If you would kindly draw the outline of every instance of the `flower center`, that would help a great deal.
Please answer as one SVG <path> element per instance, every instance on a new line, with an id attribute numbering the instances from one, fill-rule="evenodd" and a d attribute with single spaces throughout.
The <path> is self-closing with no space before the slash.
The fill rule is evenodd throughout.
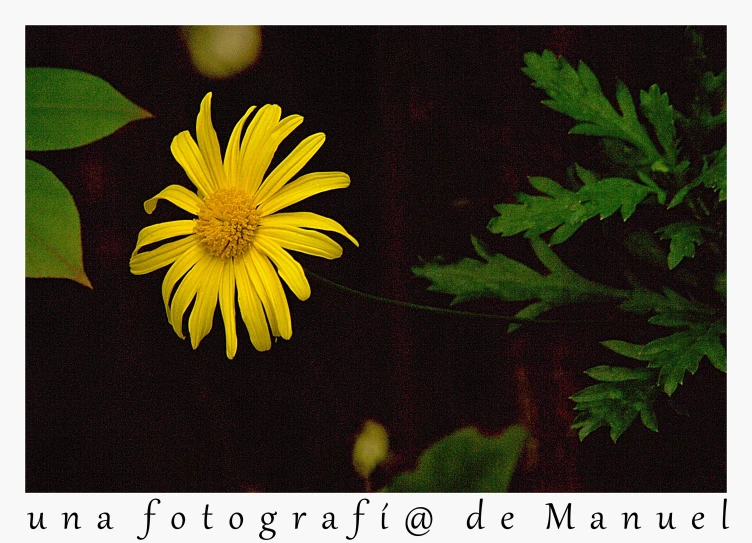
<path id="1" fill-rule="evenodd" d="M 223 259 L 242 255 L 251 245 L 260 216 L 247 192 L 233 188 L 221 190 L 207 197 L 200 208 L 194 231 L 199 239 L 199 243 L 212 255 Z"/>

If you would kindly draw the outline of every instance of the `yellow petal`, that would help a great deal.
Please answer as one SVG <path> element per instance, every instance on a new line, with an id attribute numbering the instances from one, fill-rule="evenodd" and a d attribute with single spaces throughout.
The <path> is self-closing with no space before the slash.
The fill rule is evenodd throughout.
<path id="1" fill-rule="evenodd" d="M 251 172 L 251 176 L 253 183 L 249 186 L 249 190 L 257 191 L 260 185 L 263 191 L 263 185 L 261 182 L 281 142 L 296 128 L 303 122 L 303 117 L 298 115 L 291 115 L 281 120 L 271 131 L 269 136 L 255 161 Z M 258 199 L 254 191 L 254 198 Z"/>
<path id="2" fill-rule="evenodd" d="M 326 235 L 316 231 L 292 227 L 283 227 L 275 228 L 263 226 L 257 229 L 256 234 L 257 238 L 268 238 L 283 248 L 329 259 L 337 258 L 341 256 L 343 251 L 341 246 Z"/>
<path id="3" fill-rule="evenodd" d="M 268 294 L 264 286 L 252 260 L 251 254 L 254 250 L 249 250 L 239 258 L 235 259 L 236 263 L 241 265 L 246 272 L 247 277 L 253 289 L 259 297 L 261 303 L 270 327 L 272 335 L 276 337 L 280 337 L 279 327 L 277 321 L 276 314 L 272 309 L 272 300 Z"/>
<path id="4" fill-rule="evenodd" d="M 196 131 L 198 142 L 198 146 L 203 156 L 211 177 L 213 186 L 217 188 L 223 188 L 227 186 L 225 178 L 220 147 L 218 139 L 211 120 L 211 100 L 212 94 L 210 91 L 204 98 L 201 103 L 199 114 L 197 118 Z"/>
<path id="5" fill-rule="evenodd" d="M 197 348 L 203 338 L 208 334 L 212 327 L 215 310 L 218 302 L 219 291 L 225 260 L 217 258 L 214 258 L 207 271 L 203 274 L 203 278 L 199 284 L 195 302 L 188 320 L 188 327 L 193 349 Z"/>
<path id="6" fill-rule="evenodd" d="M 132 254 L 136 255 L 139 249 L 147 245 L 161 241 L 173 237 L 192 234 L 195 224 L 195 220 L 178 220 L 151 225 L 142 229 L 139 233 L 136 246 Z"/>
<path id="7" fill-rule="evenodd" d="M 266 293 L 266 303 L 263 297 L 264 307 L 268 316 L 274 315 L 274 319 L 270 319 L 270 324 L 276 323 L 276 333 L 272 325 L 273 333 L 285 339 L 290 339 L 292 332 L 290 312 L 285 293 L 278 275 L 266 256 L 261 253 L 257 249 L 253 248 L 249 251 L 252 265 L 249 270 L 252 283 L 259 294 L 263 288 Z"/>
<path id="8" fill-rule="evenodd" d="M 201 197 L 215 192 L 217 188 L 213 181 L 211 173 L 199 148 L 188 131 L 183 131 L 174 138 L 171 146 L 171 150 L 176 160 L 183 168 L 190 180 L 198 188 Z"/>
<path id="9" fill-rule="evenodd" d="M 315 172 L 307 174 L 286 185 L 268 199 L 263 205 L 259 206 L 262 216 L 270 215 L 281 209 L 303 200 L 313 195 L 330 190 L 349 187 L 350 179 L 348 175 L 342 172 Z"/>
<path id="10" fill-rule="evenodd" d="M 183 316 L 189 305 L 196 295 L 201 282 L 206 281 L 206 276 L 210 267 L 216 259 L 206 252 L 199 261 L 188 272 L 180 283 L 177 289 L 170 305 L 170 312 L 168 321 L 172 324 L 174 330 L 181 339 L 185 339 L 182 326 Z"/>
<path id="11" fill-rule="evenodd" d="M 195 244 L 188 247 L 185 251 L 172 265 L 165 276 L 162 286 L 162 295 L 169 322 L 170 317 L 169 300 L 176 283 L 181 278 L 206 254 L 205 250 L 200 246 L 196 237 L 194 236 Z"/>
<path id="12" fill-rule="evenodd" d="M 130 264 L 130 269 L 133 274 L 140 275 L 154 271 L 170 264 L 176 260 L 191 244 L 195 243 L 195 236 L 189 236 L 183 239 L 165 244 L 151 251 L 140 253 L 131 257 Z"/>
<path id="13" fill-rule="evenodd" d="M 267 319 L 265 315 L 261 300 L 256 290 L 252 285 L 245 259 L 241 258 L 235 260 L 236 280 L 236 284 L 238 292 L 238 302 L 243 320 L 249 333 L 251 341 L 255 348 L 260 351 L 265 351 L 271 349 L 271 340 L 267 323 Z M 247 262 L 251 262 L 249 258 Z"/>
<path id="14" fill-rule="evenodd" d="M 261 224 L 265 226 L 274 227 L 281 227 L 288 226 L 331 231 L 338 233 L 344 236 L 357 246 L 359 245 L 356 239 L 352 236 L 337 222 L 332 219 L 314 213 L 306 212 L 291 212 L 287 213 L 279 213 L 267 216 L 262 219 Z"/>
<path id="15" fill-rule="evenodd" d="M 259 156 L 265 144 L 281 116 L 281 108 L 276 105 L 265 105 L 257 112 L 245 133 L 240 148 L 240 174 L 238 187 L 248 191 L 253 194 L 258 187 L 263 172 L 257 172 L 259 162 L 264 161 L 264 157 Z"/>
<path id="16" fill-rule="evenodd" d="M 272 196 L 304 167 L 320 148 L 323 144 L 326 136 L 322 133 L 318 133 L 310 136 L 301 142 L 269 175 L 264 181 L 255 197 L 256 201 L 262 204 Z"/>
<path id="17" fill-rule="evenodd" d="M 199 210 L 203 202 L 196 194 L 185 188 L 179 185 L 170 185 L 152 198 L 144 202 L 144 209 L 149 214 L 153 213 L 159 199 L 165 199 L 194 215 L 198 215 Z"/>
<path id="18" fill-rule="evenodd" d="M 290 254 L 279 246 L 268 239 L 263 239 L 259 237 L 255 241 L 255 246 L 274 262 L 280 277 L 285 281 L 293 293 L 301 300 L 305 300 L 309 298 L 311 293 L 311 289 L 302 267 Z"/>
<path id="19" fill-rule="evenodd" d="M 229 359 L 233 359 L 237 351 L 237 343 L 235 294 L 236 290 L 235 285 L 235 273 L 233 259 L 228 259 L 225 263 L 219 286 L 219 300 L 220 308 L 224 323 L 226 340 L 226 354 Z"/>
<path id="20" fill-rule="evenodd" d="M 224 161 L 224 172 L 229 186 L 237 187 L 240 170 L 240 139 L 243 127 L 249 115 L 255 110 L 256 106 L 251 106 L 236 125 L 231 135 L 226 151 Z"/>

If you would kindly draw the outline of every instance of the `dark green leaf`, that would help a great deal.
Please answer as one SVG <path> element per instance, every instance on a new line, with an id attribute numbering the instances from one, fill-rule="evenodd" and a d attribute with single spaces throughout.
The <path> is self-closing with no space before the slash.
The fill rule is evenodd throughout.
<path id="1" fill-rule="evenodd" d="M 685 222 L 671 224 L 656 230 L 656 233 L 661 233 L 660 240 L 670 239 L 670 248 L 668 256 L 668 265 L 669 269 L 674 269 L 681 261 L 685 257 L 693 258 L 695 255 L 695 250 L 696 246 L 704 242 L 700 226 L 697 224 Z"/>
<path id="2" fill-rule="evenodd" d="M 678 152 L 676 142 L 676 130 L 674 122 L 674 112 L 673 108 L 669 103 L 668 94 L 660 92 L 659 86 L 655 84 L 650 87 L 648 91 L 641 91 L 640 96 L 640 102 L 642 110 L 648 120 L 652 123 L 658 140 L 664 150 L 667 161 L 671 166 L 675 163 Z"/>
<path id="3" fill-rule="evenodd" d="M 453 304 L 472 299 L 485 298 L 496 298 L 507 301 L 539 300 L 547 304 L 539 304 L 522 311 L 537 314 L 556 305 L 616 298 L 623 299 L 627 293 L 588 280 L 569 269 L 542 240 L 535 238 L 531 243 L 539 259 L 551 273 L 543 275 L 519 262 L 500 254 L 489 255 L 474 239 L 476 250 L 485 261 L 467 258 L 452 264 L 430 262 L 413 268 L 413 274 L 433 281 L 428 290 L 454 295 Z"/>
<path id="4" fill-rule="evenodd" d="M 587 373 L 600 377 L 604 382 L 590 386 L 569 398 L 577 403 L 574 409 L 581 412 L 575 419 L 572 428 L 579 429 L 580 440 L 602 426 L 610 427 L 610 436 L 615 443 L 621 435 L 632 423 L 639 414 L 646 427 L 653 431 L 658 431 L 653 406 L 657 390 L 655 370 L 632 370 L 628 368 L 611 368 L 607 370 L 602 367 L 590 368 Z"/>
<path id="5" fill-rule="evenodd" d="M 626 86 L 620 81 L 617 86 L 617 99 L 622 115 L 618 113 L 604 95 L 596 77 L 582 61 L 576 70 L 563 58 L 555 56 L 551 51 L 545 50 L 542 54 L 528 53 L 524 56 L 526 66 L 521 70 L 534 81 L 533 85 L 544 90 L 551 99 L 543 102 L 546 106 L 580 121 L 569 133 L 614 138 L 628 142 L 641 151 L 647 164 L 656 161 L 660 156 L 644 128 L 637 119 L 633 100 Z"/>
<path id="6" fill-rule="evenodd" d="M 474 428 L 465 428 L 457 431 L 426 449 L 418 460 L 417 469 L 398 475 L 383 491 L 392 492 L 506 492 L 529 434 L 523 425 L 515 425 L 508 428 L 499 436 L 484 437 Z"/>
<path id="7" fill-rule="evenodd" d="M 614 382 L 626 381 L 635 379 L 640 380 L 647 380 L 655 377 L 654 372 L 643 368 L 636 369 L 603 365 L 591 368 L 585 371 L 586 374 L 597 381 Z"/>
<path id="8" fill-rule="evenodd" d="M 601 180 L 591 180 L 576 192 L 565 189 L 553 180 L 546 178 L 536 177 L 530 179 L 531 184 L 548 196 L 533 196 L 522 193 L 516 195 L 521 204 L 500 204 L 494 207 L 500 214 L 489 222 L 488 227 L 491 232 L 507 236 L 525 232 L 525 237 L 534 238 L 556 228 L 549 242 L 552 246 L 558 244 L 569 238 L 586 221 L 599 215 L 602 220 L 620 210 L 624 221 L 630 217 L 639 203 L 643 201 L 651 189 L 643 185 L 624 178 L 608 178 Z"/>
<path id="9" fill-rule="evenodd" d="M 83 269 L 80 222 L 77 209 L 70 193 L 55 175 L 43 166 L 30 160 L 26 160 L 26 276 L 34 278 L 64 278 L 71 279 L 91 288 L 91 284 Z"/>
<path id="10" fill-rule="evenodd" d="M 698 177 L 681 188 L 677 192 L 672 199 L 668 207 L 672 208 L 682 203 L 690 192 L 701 184 L 718 192 L 719 201 L 724 201 L 727 197 L 726 191 L 727 171 L 727 153 L 725 144 L 721 149 L 704 157 L 703 170 Z"/>
<path id="11" fill-rule="evenodd" d="M 95 76 L 75 70 L 52 68 L 26 68 L 26 149 L 38 151 L 68 149 L 84 145 L 109 135 L 129 122 L 150 117 L 149 113 L 132 103 L 105 81 Z"/>
<path id="12" fill-rule="evenodd" d="M 726 371 L 726 352 L 720 340 L 720 334 L 725 333 L 725 328 L 717 323 L 699 323 L 665 337 L 654 340 L 644 345 L 633 344 L 616 340 L 601 342 L 604 346 L 626 357 L 649 362 L 648 367 L 659 369 L 659 382 L 666 394 L 671 395 L 683 381 L 686 372 L 693 374 L 697 371 L 700 362 L 705 355 L 718 370 Z"/>

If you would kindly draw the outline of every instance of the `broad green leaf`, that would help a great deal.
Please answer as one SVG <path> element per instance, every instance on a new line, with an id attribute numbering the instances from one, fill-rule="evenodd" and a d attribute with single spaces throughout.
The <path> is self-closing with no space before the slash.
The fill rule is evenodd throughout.
<path id="1" fill-rule="evenodd" d="M 26 189 L 25 193 L 26 207 L 26 276 L 34 278 L 63 278 L 72 279 L 92 289 L 91 284 L 83 269 L 80 222 L 77 209 L 70 193 L 55 175 L 42 165 L 30 160 L 26 160 Z"/>
<path id="2" fill-rule="evenodd" d="M 415 470 L 398 475 L 383 491 L 392 492 L 506 492 L 528 436 L 527 430 L 521 425 L 513 425 L 498 436 L 484 437 L 474 428 L 463 428 L 432 445 L 421 454 Z"/>
<path id="3" fill-rule="evenodd" d="M 656 233 L 661 233 L 660 240 L 670 239 L 670 248 L 668 256 L 668 265 L 669 269 L 674 269 L 681 261 L 685 257 L 693 258 L 695 255 L 695 250 L 696 246 L 704 242 L 700 226 L 697 224 L 685 222 L 671 224 L 656 230 Z"/>
<path id="4" fill-rule="evenodd" d="M 569 133 L 614 138 L 628 142 L 641 151 L 644 157 L 643 162 L 649 164 L 660 158 L 660 154 L 653 144 L 645 129 L 637 118 L 633 100 L 626 86 L 620 81 L 617 85 L 617 101 L 622 115 L 615 110 L 603 93 L 595 75 L 584 63 L 580 62 L 576 71 L 564 58 L 558 57 L 547 49 L 540 55 L 531 52 L 524 55 L 526 66 L 521 70 L 534 81 L 533 85 L 544 90 L 551 98 L 542 102 L 547 106 L 580 122 Z"/>
<path id="5" fill-rule="evenodd" d="M 653 126 L 658 140 L 664 150 L 669 166 L 673 166 L 676 160 L 678 153 L 676 138 L 676 130 L 674 122 L 674 113 L 673 106 L 670 105 L 667 93 L 661 93 L 657 84 L 653 84 L 648 91 L 640 91 L 640 103 L 642 111 Z"/>
<path id="6" fill-rule="evenodd" d="M 522 193 L 516 195 L 521 204 L 501 204 L 494 206 L 500 216 L 492 218 L 488 225 L 490 232 L 508 236 L 524 232 L 526 238 L 535 238 L 551 230 L 556 229 L 549 241 L 550 246 L 565 242 L 586 221 L 597 216 L 604 220 L 620 209 L 623 220 L 627 220 L 635 210 L 637 205 L 654 189 L 625 178 L 610 178 L 596 180 L 583 172 L 579 172 L 589 181 L 576 192 L 565 189 L 551 179 L 536 177 L 529 179 L 532 185 L 547 196 L 534 196 Z"/>
<path id="7" fill-rule="evenodd" d="M 610 427 L 610 437 L 615 442 L 632 423 L 639 414 L 644 425 L 652 431 L 657 431 L 657 424 L 653 406 L 658 389 L 656 385 L 656 372 L 652 370 L 600 366 L 586 371 L 589 376 L 602 382 L 586 388 L 569 398 L 577 403 L 574 409 L 582 412 L 575 418 L 572 428 L 579 429 L 580 440 L 602 426 Z"/>
<path id="8" fill-rule="evenodd" d="M 26 149 L 38 151 L 68 149 L 81 146 L 105 137 L 132 121 L 151 117 L 151 114 L 132 103 L 101 78 L 75 70 L 52 68 L 26 68 Z"/>

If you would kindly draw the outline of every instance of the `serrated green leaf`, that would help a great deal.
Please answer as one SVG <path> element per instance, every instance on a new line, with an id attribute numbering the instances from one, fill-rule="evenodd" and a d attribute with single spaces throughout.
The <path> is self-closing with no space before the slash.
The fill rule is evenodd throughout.
<path id="1" fill-rule="evenodd" d="M 476 248 L 484 261 L 468 258 L 449 264 L 429 262 L 411 269 L 416 276 L 427 278 L 433 283 L 428 290 L 454 295 L 453 304 L 473 299 L 486 298 L 496 298 L 506 301 L 540 300 L 552 307 L 565 304 L 626 297 L 626 292 L 590 281 L 570 270 L 541 239 L 535 238 L 530 241 L 537 257 L 551 273 L 544 275 L 502 254 L 488 254 L 476 244 Z M 528 309 L 532 311 L 546 307 L 541 304 Z"/>
<path id="2" fill-rule="evenodd" d="M 619 139 L 628 142 L 641 151 L 646 165 L 661 157 L 644 128 L 637 118 L 633 100 L 626 86 L 620 81 L 617 85 L 617 99 L 622 115 L 617 112 L 602 92 L 599 82 L 593 73 L 584 63 L 580 62 L 576 71 L 564 58 L 556 57 L 551 51 L 545 50 L 542 54 L 528 53 L 524 56 L 526 66 L 521 70 L 534 81 L 533 85 L 544 90 L 551 98 L 542 102 L 547 106 L 580 122 L 569 133 Z"/>
<path id="3" fill-rule="evenodd" d="M 601 342 L 604 346 L 626 357 L 649 362 L 648 367 L 659 369 L 659 383 L 669 397 L 683 381 L 686 372 L 693 374 L 697 371 L 700 362 L 705 355 L 718 370 L 726 371 L 726 352 L 720 341 L 720 334 L 725 333 L 723 327 L 718 323 L 692 323 L 688 328 L 649 342 L 644 345 L 633 344 L 617 340 Z"/>
<path id="4" fill-rule="evenodd" d="M 719 201 L 724 201 L 727 197 L 726 191 L 727 175 L 727 149 L 725 144 L 719 151 L 713 154 L 711 158 L 712 162 L 705 168 L 699 178 L 705 186 L 718 192 L 719 197 Z"/>
<path id="5" fill-rule="evenodd" d="M 518 319 L 533 320 L 541 314 L 553 308 L 553 304 L 545 301 L 539 301 L 527 306 L 513 316 Z M 511 323 L 507 329 L 507 333 L 511 333 L 521 327 L 522 323 Z"/>
<path id="6" fill-rule="evenodd" d="M 31 160 L 26 160 L 26 187 L 25 191 L 26 211 L 26 276 L 33 278 L 62 278 L 71 279 L 85 286 L 93 288 L 84 271 L 82 257 L 80 219 L 72 196 L 56 176 L 45 167 Z"/>
<path id="7" fill-rule="evenodd" d="M 592 205 L 602 220 L 620 209 L 623 220 L 627 220 L 633 213 L 639 203 L 643 201 L 649 192 L 649 189 L 628 179 L 622 178 L 608 178 L 596 183 L 592 183 L 582 187 L 578 194 Z"/>
<path id="8" fill-rule="evenodd" d="M 491 232 L 507 236 L 525 232 L 525 237 L 535 238 L 551 230 L 556 229 L 549 241 L 549 245 L 555 245 L 563 242 L 576 232 L 583 223 L 592 218 L 598 216 L 603 220 L 620 209 L 623 220 L 627 220 L 650 191 L 648 187 L 625 178 L 608 178 L 587 183 L 576 192 L 565 189 L 551 179 L 539 177 L 529 179 L 532 185 L 548 196 L 535 196 L 524 194 L 518 194 L 518 199 L 522 204 L 500 204 L 494 207 L 500 214 L 489 222 L 488 227 Z"/>
<path id="9" fill-rule="evenodd" d="M 670 248 L 668 256 L 668 265 L 669 269 L 673 269 L 680 263 L 683 258 L 688 257 L 693 258 L 695 255 L 695 250 L 696 246 L 704 242 L 700 227 L 698 224 L 687 222 L 680 222 L 671 224 L 656 230 L 656 233 L 661 233 L 660 240 L 670 239 Z"/>
<path id="10" fill-rule="evenodd" d="M 597 381 L 614 382 L 624 381 L 636 379 L 641 380 L 645 380 L 654 377 L 654 372 L 643 368 L 636 369 L 632 368 L 618 367 L 604 365 L 591 368 L 585 371 L 586 374 Z"/>
<path id="11" fill-rule="evenodd" d="M 624 310 L 639 313 L 655 312 L 658 313 L 667 313 L 686 312 L 703 314 L 707 316 L 708 312 L 708 308 L 699 304 L 691 302 L 674 291 L 668 288 L 664 288 L 664 294 L 662 295 L 638 285 L 633 290 L 626 301 L 619 307 Z"/>
<path id="12" fill-rule="evenodd" d="M 627 357 L 643 361 L 649 360 L 649 358 L 644 351 L 644 345 L 630 343 L 619 340 L 609 340 L 601 342 L 603 346 L 617 353 Z"/>
<path id="13" fill-rule="evenodd" d="M 666 196 L 666 192 L 662 189 L 659 186 L 649 175 L 642 171 L 638 171 L 637 175 L 642 182 L 648 187 L 650 191 L 656 194 L 658 203 L 662 205 L 665 204 Z"/>
<path id="14" fill-rule="evenodd" d="M 421 454 L 415 470 L 398 475 L 383 491 L 392 492 L 506 492 L 528 436 L 527 430 L 521 424 L 508 427 L 500 436 L 484 437 L 474 428 L 463 428 L 432 445 Z"/>
<path id="15" fill-rule="evenodd" d="M 609 427 L 611 439 L 615 442 L 632 423 L 639 414 L 643 422 L 650 430 L 658 431 L 653 406 L 657 390 L 656 383 L 656 371 L 642 370 L 644 378 L 629 379 L 618 381 L 609 381 L 590 386 L 569 398 L 577 403 L 574 409 L 582 412 L 575 418 L 572 428 L 579 429 L 579 437 L 581 441 L 594 431 L 603 426 Z M 614 370 L 623 370 L 625 375 L 629 375 L 628 368 L 614 368 Z M 605 371 L 599 369 L 604 375 Z"/>
<path id="16" fill-rule="evenodd" d="M 726 189 L 727 173 L 727 153 L 725 144 L 721 149 L 705 157 L 703 161 L 703 169 L 700 175 L 695 179 L 679 189 L 672 199 L 668 207 L 670 209 L 682 203 L 690 192 L 701 184 L 718 192 L 719 201 L 724 201 L 727 197 Z"/>
<path id="17" fill-rule="evenodd" d="M 578 176 L 582 183 L 586 185 L 597 182 L 598 180 L 597 176 L 592 172 L 580 166 L 579 164 L 575 163 L 575 168 Z"/>
<path id="18" fill-rule="evenodd" d="M 674 113 L 673 106 L 670 105 L 667 93 L 661 93 L 657 84 L 653 84 L 648 91 L 641 91 L 640 96 L 640 102 L 641 108 L 646 117 L 652 124 L 658 140 L 664 150 L 668 166 L 674 166 L 678 152 L 676 138 L 676 130 L 674 122 Z"/>
<path id="19" fill-rule="evenodd" d="M 544 279 L 542 275 L 526 266 L 501 254 L 483 256 L 488 261 L 482 262 L 474 259 L 466 258 L 454 264 L 442 264 L 431 262 L 413 268 L 413 274 L 428 279 L 433 283 L 428 290 L 454 295 L 453 304 L 472 299 L 485 298 L 498 298 L 508 301 L 521 301 L 534 299 L 541 289 L 541 283 Z"/>
<path id="20" fill-rule="evenodd" d="M 105 137 L 132 121 L 151 117 L 151 114 L 132 103 L 101 78 L 75 70 L 52 68 L 26 68 L 26 149 L 38 151 L 68 149 L 81 146 Z"/>

